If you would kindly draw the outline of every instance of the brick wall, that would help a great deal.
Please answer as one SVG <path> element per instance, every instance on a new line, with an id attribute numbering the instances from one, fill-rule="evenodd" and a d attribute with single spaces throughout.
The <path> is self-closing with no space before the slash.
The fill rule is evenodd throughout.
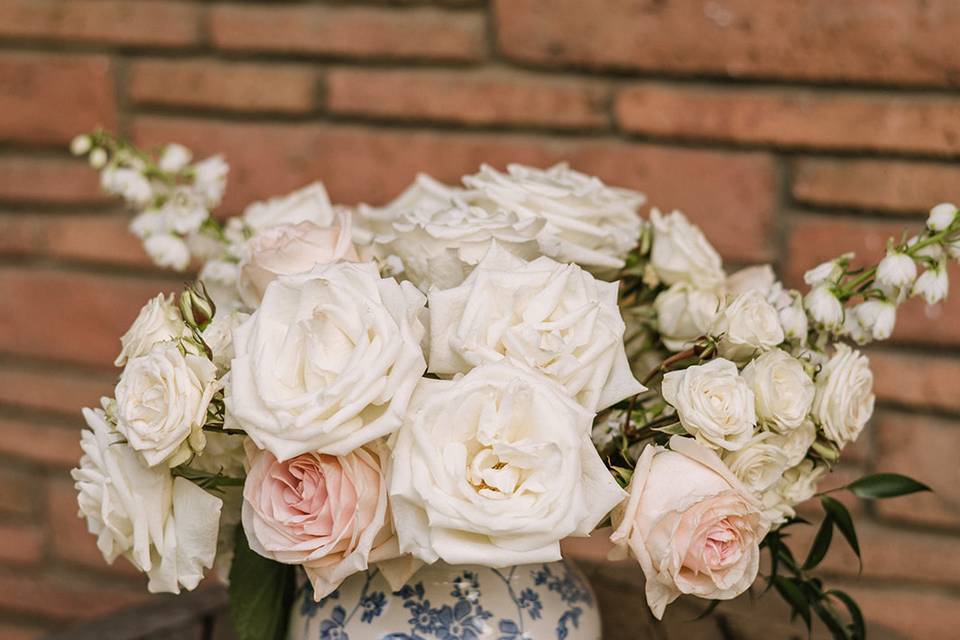
<path id="1" fill-rule="evenodd" d="M 78 518 L 67 471 L 78 456 L 79 409 L 110 390 L 119 336 L 151 293 L 179 288 L 180 278 L 153 269 L 125 227 L 128 216 L 100 193 L 93 173 L 64 150 L 72 135 L 98 125 L 117 129 L 144 144 L 177 140 L 202 152 L 224 151 L 232 167 L 225 214 L 248 202 L 323 178 L 336 200 L 383 202 L 422 170 L 449 181 L 483 163 L 566 161 L 609 182 L 643 189 L 658 206 L 685 208 L 732 263 L 772 260 L 792 283 L 807 267 L 852 247 L 873 258 L 904 224 L 921 225 L 925 208 L 939 201 L 960 199 L 960 4 L 953 0 L 809 0 L 805 2 L 733 0 L 385 0 L 263 3 L 174 0 L 1 0 L 0 5 L 0 637 L 16 640 L 144 599 L 143 580 L 122 564 L 107 568 Z M 861 600 L 868 617 L 914 638 L 950 638 L 960 622 L 960 294 L 929 315 L 917 302 L 906 305 L 892 345 L 872 351 L 880 403 L 876 418 L 838 478 L 875 468 L 910 473 L 934 486 L 937 494 L 859 506 L 865 561 L 863 577 L 838 545 L 825 566 Z"/>

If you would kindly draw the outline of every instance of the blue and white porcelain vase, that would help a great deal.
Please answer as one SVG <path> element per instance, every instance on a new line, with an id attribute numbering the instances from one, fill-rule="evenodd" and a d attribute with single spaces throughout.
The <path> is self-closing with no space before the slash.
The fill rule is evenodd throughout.
<path id="1" fill-rule="evenodd" d="M 601 622 L 594 595 L 585 576 L 570 562 L 562 562 L 517 566 L 505 569 L 476 566 L 454 566 L 438 563 L 424 567 L 399 591 L 392 591 L 384 578 L 375 569 L 351 576 L 334 593 L 316 603 L 308 583 L 300 592 L 291 615 L 288 640 L 600 640 Z"/>

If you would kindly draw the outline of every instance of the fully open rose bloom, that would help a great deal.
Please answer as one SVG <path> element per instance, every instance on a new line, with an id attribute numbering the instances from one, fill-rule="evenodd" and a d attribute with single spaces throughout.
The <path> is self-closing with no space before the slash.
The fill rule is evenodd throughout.
<path id="1" fill-rule="evenodd" d="M 814 417 L 827 437 L 841 447 L 850 442 L 855 441 L 873 412 L 875 397 L 872 391 L 873 383 L 873 375 L 869 367 L 869 360 L 866 356 L 842 343 L 837 343 L 836 351 L 817 376 L 816 381 L 816 392 L 812 408 Z"/>
<path id="2" fill-rule="evenodd" d="M 316 182 L 289 194 L 250 204 L 243 212 L 243 224 L 256 233 L 282 225 L 294 225 L 304 222 L 311 222 L 322 227 L 329 227 L 334 222 L 334 211 L 322 182 Z"/>
<path id="3" fill-rule="evenodd" d="M 725 279 L 721 258 L 699 228 L 689 222 L 684 214 L 677 210 L 665 216 L 655 207 L 651 212 L 651 220 L 653 231 L 653 241 L 650 257 L 650 263 L 658 277 L 669 286 L 682 281 L 691 284 L 699 288 L 712 289 L 723 284 Z"/>
<path id="4" fill-rule="evenodd" d="M 724 600 L 735 598 L 751 586 L 758 573 L 760 553 L 759 544 L 767 532 L 768 525 L 761 515 L 761 505 L 727 468 L 715 453 L 690 438 L 675 436 L 670 441 L 670 449 L 651 445 L 646 447 L 636 465 L 629 490 L 631 496 L 625 507 L 614 512 L 613 520 L 616 528 L 610 539 L 620 548 L 612 555 L 621 557 L 629 551 L 639 562 L 646 578 L 646 600 L 656 618 L 661 619 L 666 606 L 683 593 L 707 599 Z"/>
<path id="5" fill-rule="evenodd" d="M 114 362 L 115 366 L 123 366 L 128 360 L 145 354 L 151 350 L 156 343 L 171 340 L 185 335 L 186 329 L 179 312 L 173 301 L 173 295 L 167 296 L 160 294 L 146 303 L 131 326 L 121 339 L 122 350 Z"/>
<path id="6" fill-rule="evenodd" d="M 247 446 L 249 467 L 243 490 L 242 522 L 251 550 L 281 563 L 302 565 L 314 588 L 315 599 L 320 599 L 335 590 L 344 579 L 356 572 L 366 570 L 369 563 L 397 558 L 399 551 L 390 521 L 386 484 L 382 468 L 389 451 L 383 443 L 375 442 L 342 456 L 313 453 L 305 453 L 283 462 L 278 461 L 271 453 Z"/>
<path id="7" fill-rule="evenodd" d="M 560 539 L 588 535 L 625 496 L 596 452 L 589 435 L 593 414 L 571 400 L 559 385 L 538 373 L 504 362 L 484 365 L 453 381 L 424 380 L 395 444 L 389 487 L 400 549 L 430 563 L 440 559 L 451 564 L 502 566 L 560 560 Z"/>
<path id="8" fill-rule="evenodd" d="M 83 409 L 89 430 L 82 431 L 81 444 L 84 454 L 77 469 L 72 470 L 81 514 L 86 519 L 89 531 L 97 537 L 97 546 L 110 564 L 122 554 L 138 569 L 149 575 L 149 591 L 179 593 L 181 586 L 189 590 L 195 588 L 203 576 L 203 570 L 212 566 L 215 554 L 222 501 L 189 481 L 179 477 L 174 478 L 166 466 L 148 467 L 133 449 L 119 441 L 121 436 L 113 430 L 100 410 Z"/>
<path id="9" fill-rule="evenodd" d="M 780 349 L 774 349 L 763 354 L 745 367 L 742 374 L 753 392 L 756 402 L 757 417 L 778 432 L 786 433 L 801 426 L 807 420 L 814 397 L 815 388 L 801 361 Z"/>
<path id="10" fill-rule="evenodd" d="M 590 411 L 598 411 L 645 389 L 631 374 L 623 343 L 625 327 L 617 301 L 618 284 L 600 281 L 576 265 L 559 263 L 544 256 L 528 263 L 495 246 L 461 286 L 443 291 L 433 290 L 429 295 L 431 341 L 428 370 L 440 374 L 466 373 L 475 366 L 508 358 L 537 370 L 563 385 L 567 392 Z"/>
<path id="11" fill-rule="evenodd" d="M 234 357 L 225 396 L 228 410 L 256 444 L 283 460 L 311 451 L 340 455 L 398 429 L 413 389 L 426 367 L 420 343 L 425 331 L 417 315 L 424 308 L 425 297 L 410 284 L 382 278 L 374 264 L 345 262 L 318 266 L 308 273 L 280 277 L 268 286 L 260 307 L 234 333 Z"/>
<path id="12" fill-rule="evenodd" d="M 711 335 L 719 337 L 718 352 L 722 357 L 742 363 L 748 361 L 758 352 L 768 350 L 782 343 L 785 337 L 777 311 L 765 298 L 764 294 L 756 290 L 750 290 L 733 299 L 720 313 L 715 319 L 709 330 Z"/>

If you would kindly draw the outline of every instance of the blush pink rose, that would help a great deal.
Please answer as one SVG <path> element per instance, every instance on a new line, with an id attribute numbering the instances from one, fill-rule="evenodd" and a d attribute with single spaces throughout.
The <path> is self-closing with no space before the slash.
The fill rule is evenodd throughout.
<path id="1" fill-rule="evenodd" d="M 759 545 L 769 526 L 761 515 L 761 505 L 728 469 L 714 452 L 691 438 L 675 436 L 670 441 L 670 449 L 650 445 L 645 448 L 635 468 L 630 487 L 630 497 L 624 508 L 614 513 L 613 521 L 616 528 L 610 539 L 619 548 L 611 555 L 622 558 L 629 552 L 638 560 L 646 577 L 646 597 L 653 614 L 660 620 L 667 605 L 682 594 L 717 600 L 731 599 L 743 593 L 755 581 L 759 566 Z"/>
<path id="2" fill-rule="evenodd" d="M 239 273 L 239 293 L 244 303 L 252 308 L 258 306 L 268 285 L 278 277 L 308 271 L 318 264 L 325 264 L 343 261 L 360 261 L 352 241 L 350 214 L 340 213 L 334 226 L 325 227 L 306 221 L 295 224 L 281 225 L 257 234 L 247 241 Z"/>
<path id="3" fill-rule="evenodd" d="M 308 453 L 280 462 L 269 452 L 248 446 L 248 471 L 243 491 L 242 522 L 251 550 L 281 563 L 302 565 L 314 588 L 315 596 L 318 600 L 336 589 L 343 580 L 354 573 L 367 569 L 369 563 L 396 558 L 399 554 L 397 542 L 389 523 L 388 500 L 381 464 L 387 450 L 381 443 L 373 443 L 343 456 Z"/>

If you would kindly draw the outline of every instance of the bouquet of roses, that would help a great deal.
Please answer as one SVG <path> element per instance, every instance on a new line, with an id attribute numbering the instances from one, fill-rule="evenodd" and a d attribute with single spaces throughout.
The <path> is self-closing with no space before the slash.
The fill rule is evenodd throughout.
<path id="1" fill-rule="evenodd" d="M 222 198 L 228 166 L 218 156 L 193 164 L 190 151 L 174 143 L 148 153 L 102 131 L 76 138 L 72 147 L 100 171 L 104 189 L 123 198 L 137 212 L 131 226 L 156 264 L 180 270 L 196 265 L 200 277 L 180 294 L 150 299 L 122 340 L 115 396 L 84 412 L 83 457 L 74 474 L 82 514 L 108 562 L 123 555 L 148 576 L 152 593 L 194 589 L 210 567 L 229 582 L 235 621 L 243 638 L 281 636 L 298 566 L 320 599 L 346 578 L 375 564 L 397 589 L 424 563 L 511 565 L 559 560 L 561 540 L 610 525 L 617 555 L 635 557 L 646 578 L 646 598 L 656 618 L 682 593 L 718 602 L 741 595 L 756 582 L 763 549 L 771 555 L 767 581 L 808 624 L 816 613 L 837 638 L 864 638 L 864 622 L 855 601 L 812 576 L 836 531 L 860 553 L 852 518 L 841 502 L 817 491 L 817 484 L 866 425 L 875 404 L 868 359 L 853 346 L 890 337 L 900 303 L 915 295 L 934 305 L 948 294 L 947 261 L 960 255 L 960 214 L 950 203 L 935 206 L 921 234 L 891 243 L 879 265 L 855 268 L 848 254 L 807 272 L 808 293 L 784 288 L 768 265 L 727 274 L 706 237 L 679 212 L 638 215 L 646 198 L 560 165 L 544 170 L 514 165 L 505 173 L 486 166 L 453 187 L 423 176 L 386 207 L 332 206 L 321 183 L 249 207 L 224 221 L 210 215 Z M 816 495 L 825 513 L 808 557 L 798 561 L 784 542 L 787 528 L 807 523 L 794 509 Z M 883 498 L 927 489 L 903 475 L 878 474 L 843 487 L 864 498 Z"/>

